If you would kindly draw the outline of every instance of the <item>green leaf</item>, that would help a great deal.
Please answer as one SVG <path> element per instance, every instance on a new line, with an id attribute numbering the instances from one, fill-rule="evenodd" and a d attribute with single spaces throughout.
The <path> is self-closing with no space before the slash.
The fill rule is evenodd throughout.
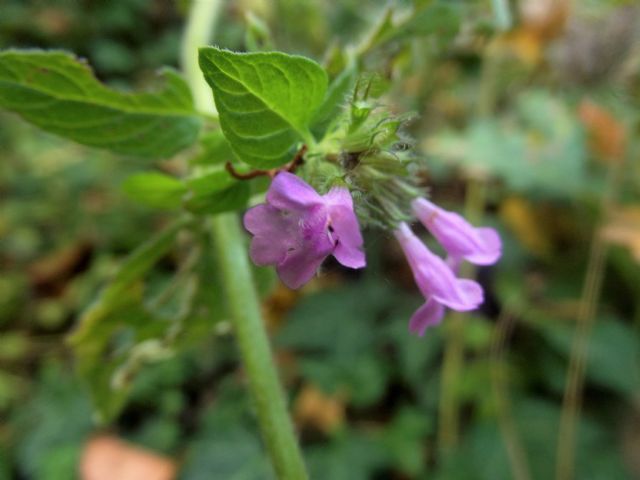
<path id="1" fill-rule="evenodd" d="M 171 176 L 157 172 L 146 172 L 129 176 L 123 184 L 122 188 L 128 197 L 132 200 L 144 205 L 151 207 L 173 209 L 181 207 L 181 198 L 188 190 L 181 181 Z"/>
<path id="2" fill-rule="evenodd" d="M 388 43 L 395 41 L 405 41 L 416 37 L 432 35 L 439 41 L 448 41 L 459 31 L 460 19 L 459 7 L 451 4 L 448 0 L 434 2 L 430 1 L 423 5 L 417 5 L 415 9 L 398 21 L 394 21 L 394 8 L 387 8 L 376 25 L 372 29 L 365 43 L 360 47 L 361 51 L 366 52 L 383 46 Z"/>
<path id="3" fill-rule="evenodd" d="M 298 351 L 309 351 L 315 354 L 301 359 L 300 364 L 302 375 L 328 392 L 342 391 L 347 393 L 350 403 L 357 406 L 368 406 L 378 401 L 385 391 L 390 373 L 388 366 L 375 351 L 377 330 L 371 322 L 389 307 L 388 285 L 375 281 L 370 281 L 334 290 L 326 290 L 303 298 L 290 313 L 276 340 L 277 346 Z"/>
<path id="4" fill-rule="evenodd" d="M 186 185 L 193 196 L 198 197 L 207 196 L 226 189 L 237 183 L 237 180 L 230 175 L 226 170 L 216 166 L 199 172 L 186 180 Z"/>
<path id="5" fill-rule="evenodd" d="M 384 432 L 383 440 L 387 448 L 388 454 L 392 457 L 394 465 L 403 472 L 413 477 L 418 476 L 423 467 L 425 460 L 424 456 L 425 450 L 426 436 L 435 429 L 430 417 L 426 416 L 424 411 L 415 408 L 403 406 L 399 409 L 389 426 Z"/>
<path id="6" fill-rule="evenodd" d="M 48 479 L 55 478 L 74 478 L 77 465 L 72 459 L 77 459 L 85 442 L 89 437 L 93 428 L 90 402 L 84 390 L 71 373 L 70 369 L 51 358 L 40 371 L 28 398 L 16 412 L 12 422 L 12 430 L 17 433 L 15 440 L 15 460 L 24 478 Z"/>
<path id="7" fill-rule="evenodd" d="M 262 168 L 276 167 L 287 162 L 293 155 L 292 148 L 299 140 L 310 141 L 309 125 L 316 111 L 323 101 L 327 87 L 327 75 L 317 63 L 304 57 L 287 55 L 279 52 L 237 53 L 212 47 L 201 48 L 199 56 L 200 67 L 213 91 L 222 129 L 233 150 L 240 159 L 254 166 Z"/>
<path id="8" fill-rule="evenodd" d="M 269 480 L 274 478 L 271 466 L 267 460 L 254 424 L 246 421 L 251 411 L 247 398 L 238 387 L 236 382 L 223 382 L 217 388 L 216 402 L 206 410 L 198 422 L 199 427 L 192 441 L 188 444 L 180 476 L 180 480 L 207 480 L 211 478 L 218 478 L 238 480 Z"/>
<path id="9" fill-rule="evenodd" d="M 117 273 L 114 279 L 103 291 L 98 299 L 82 315 L 77 329 L 69 339 L 76 357 L 79 374 L 88 385 L 100 420 L 104 422 L 113 419 L 123 406 L 129 391 L 130 383 L 126 377 L 145 361 L 155 355 L 158 359 L 165 353 L 161 345 L 144 341 L 163 336 L 171 324 L 156 317 L 142 305 L 142 290 L 136 284 L 151 268 L 161 258 L 171 249 L 178 233 L 186 223 L 179 221 L 135 250 Z"/>
<path id="10" fill-rule="evenodd" d="M 443 480 L 470 478 L 481 480 L 489 480 L 514 477 L 506 447 L 505 439 L 495 419 L 480 419 L 471 424 L 459 447 L 442 466 L 437 474 L 430 477 Z M 521 399 L 514 399 L 512 408 L 514 433 L 519 440 L 524 452 L 528 469 L 530 478 L 535 479 L 553 478 L 556 459 L 556 442 L 561 411 L 558 405 L 532 397 Z M 618 440 L 615 436 L 615 431 L 607 421 L 602 424 L 597 423 L 585 414 L 578 421 L 576 439 L 576 471 L 575 478 L 586 479 L 616 479 L 631 478 L 625 471 Z"/>
<path id="11" fill-rule="evenodd" d="M 640 366 L 639 359 L 640 343 L 632 328 L 622 322 L 607 318 L 598 318 L 595 323 L 590 335 L 587 353 L 587 377 L 593 382 L 599 385 L 613 390 L 623 395 L 632 395 L 637 391 L 640 378 Z M 567 357 L 572 354 L 572 346 L 576 333 L 573 328 L 551 324 L 542 326 L 541 332 L 550 345 Z"/>
<path id="12" fill-rule="evenodd" d="M 86 63 L 65 52 L 29 50 L 25 51 L 9 50 L 0 53 L 0 106 L 21 115 L 24 119 L 43 129 L 86 145 L 108 149 L 117 153 L 153 158 L 169 157 L 195 142 L 202 122 L 194 110 L 189 88 L 179 75 L 171 71 L 163 71 L 164 83 L 163 89 L 153 92 L 130 94 L 112 90 L 99 83 Z"/>
<path id="13" fill-rule="evenodd" d="M 234 178 L 225 170 L 217 166 L 188 179 L 186 183 L 189 189 L 189 194 L 185 201 L 185 207 L 190 211 L 197 214 L 213 214 L 236 210 L 245 207 L 250 197 L 251 190 L 249 182 L 245 181 L 240 182 Z"/>
<path id="14" fill-rule="evenodd" d="M 310 477 L 316 479 L 346 480 L 380 478 L 388 478 L 389 476 L 376 475 L 380 469 L 388 463 L 388 453 L 380 435 L 372 428 L 371 431 L 365 431 L 361 432 L 354 430 L 347 431 L 330 443 L 311 446 L 306 452 Z"/>
<path id="15" fill-rule="evenodd" d="M 109 285 L 105 288 L 97 301 L 84 313 L 78 328 L 69 339 L 72 344 L 76 344 L 82 341 L 84 337 L 93 327 L 109 310 L 119 307 L 123 296 L 135 282 L 145 275 L 152 266 L 170 250 L 179 232 L 186 224 L 186 220 L 180 220 L 149 240 L 132 252 L 118 271 Z"/>

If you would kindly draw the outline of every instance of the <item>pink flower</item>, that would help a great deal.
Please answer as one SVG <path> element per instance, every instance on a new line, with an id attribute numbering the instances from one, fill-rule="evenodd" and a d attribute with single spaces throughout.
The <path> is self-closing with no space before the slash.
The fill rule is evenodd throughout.
<path id="1" fill-rule="evenodd" d="M 363 268 L 366 264 L 364 253 L 362 249 L 363 241 L 350 193 L 346 188 L 336 187 L 332 189 L 325 195 L 319 195 L 312 187 L 296 176 L 287 172 L 280 172 L 274 179 L 266 195 L 266 203 L 258 205 L 248 210 L 244 216 L 244 226 L 254 236 L 250 248 L 250 255 L 253 262 L 260 266 L 275 265 L 279 276 L 285 285 L 293 289 L 299 288 L 313 277 L 326 257 L 331 254 L 342 264 L 351 268 Z"/>
<path id="2" fill-rule="evenodd" d="M 412 208 L 416 216 L 445 249 L 450 256 L 458 260 L 463 259 L 477 265 L 490 265 L 496 263 L 501 255 L 502 244 L 499 235 L 493 228 L 485 227 L 474 227 L 458 214 L 444 210 L 431 202 L 423 198 L 417 198 L 412 203 Z"/>

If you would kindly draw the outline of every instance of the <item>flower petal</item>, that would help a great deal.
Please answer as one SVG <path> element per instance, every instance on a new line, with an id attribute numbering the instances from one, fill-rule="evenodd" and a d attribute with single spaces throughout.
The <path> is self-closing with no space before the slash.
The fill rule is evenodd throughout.
<path id="1" fill-rule="evenodd" d="M 267 193 L 266 198 L 267 202 L 273 206 L 281 210 L 303 213 L 309 208 L 323 203 L 322 197 L 309 185 L 300 178 L 293 174 L 286 172 L 281 172 L 276 175 L 271 184 Z"/>
<path id="2" fill-rule="evenodd" d="M 463 258 L 472 263 L 479 265 L 489 265 L 495 263 L 501 255 L 501 241 L 495 229 L 474 227 L 460 215 L 454 212 L 448 212 L 422 197 L 412 202 L 413 211 L 423 224 L 443 246 L 451 256 Z"/>
<path id="3" fill-rule="evenodd" d="M 247 210 L 243 217 L 243 224 L 246 230 L 255 235 L 274 236 L 272 235 L 286 236 L 292 233 L 291 229 L 295 229 L 298 222 L 298 216 L 289 214 L 284 214 L 276 208 L 267 204 L 259 204 Z"/>
<path id="4" fill-rule="evenodd" d="M 484 294 L 481 286 L 475 281 L 467 279 L 455 279 L 455 282 L 446 284 L 443 282 L 438 284 L 433 293 L 433 298 L 437 301 L 454 310 L 459 311 L 468 311 L 473 310 L 483 303 L 484 299 Z"/>
<path id="5" fill-rule="evenodd" d="M 264 236 L 256 236 L 251 241 L 249 252 L 250 258 L 256 265 L 261 266 L 276 265 L 284 261 L 287 255 L 287 249 L 286 245 L 274 241 L 268 237 Z"/>
<path id="6" fill-rule="evenodd" d="M 348 189 L 344 187 L 333 187 L 328 193 L 323 196 L 325 203 L 329 206 L 343 206 L 353 210 L 353 202 L 352 197 Z"/>
<path id="7" fill-rule="evenodd" d="M 276 268 L 278 274 L 283 283 L 288 287 L 292 289 L 297 289 L 312 279 L 324 260 L 331 251 L 332 245 L 329 241 L 323 247 L 318 241 L 317 244 L 308 248 L 302 248 L 288 252 L 287 256 Z"/>
<path id="8" fill-rule="evenodd" d="M 251 242 L 250 249 L 250 257 L 255 264 L 262 266 L 278 264 L 283 261 L 289 248 L 294 244 L 298 229 L 296 219 L 293 215 L 285 216 L 277 209 L 267 204 L 260 204 L 248 210 L 243 217 L 244 227 L 251 233 L 255 235 Z"/>
<path id="9" fill-rule="evenodd" d="M 439 324 L 444 316 L 445 310 L 444 306 L 432 298 L 429 298 L 412 316 L 409 323 L 409 328 L 410 332 L 418 335 L 423 336 L 427 328 Z"/>
<path id="10" fill-rule="evenodd" d="M 357 218 L 352 208 L 348 206 L 339 205 L 329 206 L 330 226 L 333 231 L 332 235 L 336 241 L 335 249 L 333 252 L 334 257 L 343 265 L 352 268 L 363 268 L 366 264 L 365 255 L 362 249 L 363 245 L 363 240 Z"/>
<path id="11" fill-rule="evenodd" d="M 491 265 L 496 263 L 502 255 L 502 243 L 498 233 L 495 229 L 488 227 L 481 227 L 476 229 L 480 242 L 484 246 L 475 253 L 466 255 L 465 259 L 470 262 L 476 265 Z"/>

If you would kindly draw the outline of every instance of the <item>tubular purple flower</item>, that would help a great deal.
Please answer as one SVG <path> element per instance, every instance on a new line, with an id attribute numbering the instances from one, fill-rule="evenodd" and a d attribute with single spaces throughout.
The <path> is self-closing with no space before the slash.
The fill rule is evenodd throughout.
<path id="1" fill-rule="evenodd" d="M 485 227 L 474 227 L 458 214 L 444 210 L 431 202 L 423 198 L 417 198 L 412 203 L 412 208 L 415 214 L 421 222 L 442 245 L 449 255 L 457 259 L 463 259 L 477 265 L 492 265 L 501 257 L 502 244 L 499 235 L 493 228 Z"/>
<path id="2" fill-rule="evenodd" d="M 411 230 L 409 226 L 403 222 L 394 233 L 404 252 L 413 273 L 415 281 L 426 300 L 425 304 L 415 312 L 410 321 L 410 331 L 422 335 L 427 327 L 434 325 L 440 322 L 444 314 L 444 306 L 459 311 L 468 311 L 477 308 L 483 301 L 483 291 L 479 284 L 472 280 L 457 278 L 451 266 L 447 262 L 431 252 Z"/>
<path id="3" fill-rule="evenodd" d="M 350 193 L 346 188 L 335 187 L 325 195 L 321 196 L 309 185 L 297 176 L 287 172 L 280 172 L 274 179 L 266 195 L 266 203 L 260 204 L 248 210 L 244 216 L 244 226 L 253 236 L 250 248 L 250 256 L 254 263 L 261 266 L 274 265 L 281 280 L 290 288 L 297 289 L 312 278 L 326 257 L 331 254 L 342 264 L 351 268 L 363 268 L 366 264 L 364 253 L 362 249 L 363 241 Z"/>

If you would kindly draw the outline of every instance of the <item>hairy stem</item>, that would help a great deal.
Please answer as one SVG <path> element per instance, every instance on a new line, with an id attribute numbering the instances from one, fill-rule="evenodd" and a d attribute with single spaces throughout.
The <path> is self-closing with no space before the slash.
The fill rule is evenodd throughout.
<path id="1" fill-rule="evenodd" d="M 231 214 L 217 216 L 213 220 L 213 229 L 216 253 L 225 283 L 226 297 L 229 305 L 240 350 L 263 436 L 277 474 L 278 478 L 295 480 L 307 478 L 303 461 L 286 407 L 285 397 L 280 383 L 262 318 L 258 298 L 249 267 L 246 247 L 237 217 Z"/>
<path id="2" fill-rule="evenodd" d="M 216 216 L 210 220 L 215 251 L 222 277 L 226 297 L 249 387 L 254 403 L 263 438 L 278 478 L 289 480 L 305 480 L 307 475 L 302 456 L 286 406 L 285 395 L 278 376 L 260 308 L 260 302 L 251 273 L 244 236 L 237 215 L 229 213 Z M 184 39 L 183 52 L 184 70 L 193 92 L 197 108 L 205 112 L 212 112 L 211 91 L 204 81 L 197 64 L 197 48 L 207 43 L 213 32 L 213 26 L 222 2 L 218 0 L 199 0 L 193 2 Z"/>

